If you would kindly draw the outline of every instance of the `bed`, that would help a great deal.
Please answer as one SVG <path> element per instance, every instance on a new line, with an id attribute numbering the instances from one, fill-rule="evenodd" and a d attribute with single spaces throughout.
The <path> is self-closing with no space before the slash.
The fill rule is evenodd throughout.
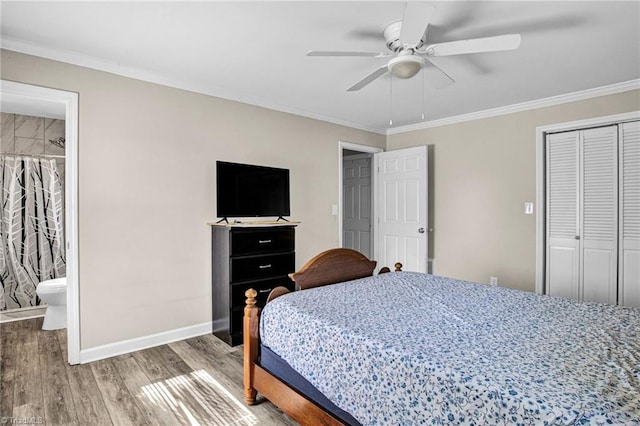
<path id="1" fill-rule="evenodd" d="M 255 404 L 257 391 L 302 424 L 607 424 L 640 424 L 640 309 L 581 302 L 399 270 L 372 276 L 376 264 L 357 252 L 334 249 L 320 254 L 291 276 L 302 290 L 290 294 L 276 289 L 262 311 L 255 304 L 255 292 L 247 291 L 244 326 L 244 382 L 247 404 Z"/>

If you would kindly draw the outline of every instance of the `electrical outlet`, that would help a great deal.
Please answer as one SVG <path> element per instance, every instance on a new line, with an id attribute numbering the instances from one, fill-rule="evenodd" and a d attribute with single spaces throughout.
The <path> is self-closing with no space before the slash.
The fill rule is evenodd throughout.
<path id="1" fill-rule="evenodd" d="M 489 284 L 492 286 L 497 286 L 498 284 L 498 278 L 494 276 L 492 276 L 491 275 Z"/>

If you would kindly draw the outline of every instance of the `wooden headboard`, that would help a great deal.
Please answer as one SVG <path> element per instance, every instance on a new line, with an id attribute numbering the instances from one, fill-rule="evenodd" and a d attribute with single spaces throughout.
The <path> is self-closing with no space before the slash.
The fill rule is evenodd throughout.
<path id="1" fill-rule="evenodd" d="M 344 248 L 338 248 L 325 251 L 317 255 L 310 260 L 297 272 L 288 275 L 290 278 L 297 283 L 300 289 L 305 289 L 352 280 L 365 277 L 372 276 L 376 265 L 376 261 L 369 260 L 366 256 L 355 250 Z"/>
<path id="2" fill-rule="evenodd" d="M 297 283 L 300 290 L 308 289 L 362 278 L 372 276 L 377 262 L 370 260 L 360 252 L 351 249 L 341 248 L 335 248 L 320 253 L 307 262 L 299 271 L 289 274 L 290 278 Z M 286 287 L 278 286 L 271 291 L 267 299 L 267 303 L 280 296 L 290 292 Z M 255 297 L 255 290 L 251 289 L 244 294 L 249 298 Z M 379 274 L 390 272 L 389 267 L 384 267 L 379 270 Z M 402 264 L 397 262 L 394 266 L 396 272 L 401 270 Z"/>

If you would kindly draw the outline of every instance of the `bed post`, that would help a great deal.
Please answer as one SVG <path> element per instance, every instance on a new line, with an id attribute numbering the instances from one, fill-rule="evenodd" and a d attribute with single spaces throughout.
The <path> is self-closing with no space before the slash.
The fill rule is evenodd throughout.
<path id="1" fill-rule="evenodd" d="M 257 360 L 258 352 L 259 314 L 260 309 L 256 305 L 256 299 L 257 293 L 255 289 L 250 289 L 245 292 L 246 300 L 246 305 L 244 311 L 243 328 L 244 372 L 244 393 L 247 405 L 252 405 L 255 403 L 257 391 L 254 387 L 254 365 Z"/>

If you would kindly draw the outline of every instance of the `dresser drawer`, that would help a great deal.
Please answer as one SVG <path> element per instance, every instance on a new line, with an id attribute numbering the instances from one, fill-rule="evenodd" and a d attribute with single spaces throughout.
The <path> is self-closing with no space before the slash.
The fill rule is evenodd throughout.
<path id="1" fill-rule="evenodd" d="M 262 307 L 272 289 L 281 286 L 288 288 L 290 291 L 294 291 L 296 284 L 287 277 L 280 277 L 278 278 L 232 285 L 231 288 L 231 306 L 240 306 L 244 308 L 246 301 L 245 292 L 251 288 L 257 291 L 257 295 L 256 297 L 258 306 Z"/>
<path id="2" fill-rule="evenodd" d="M 235 283 L 253 280 L 260 280 L 282 276 L 285 276 L 294 271 L 295 265 L 295 253 L 282 253 L 278 254 L 246 257 L 242 258 L 233 258 L 230 260 L 231 264 L 230 277 L 231 283 Z"/>
<path id="3" fill-rule="evenodd" d="M 231 235 L 230 248 L 231 256 L 238 256 L 256 254 L 290 251 L 294 250 L 294 228 L 271 228 L 269 229 L 256 229 L 246 230 L 242 229 L 232 230 Z"/>

